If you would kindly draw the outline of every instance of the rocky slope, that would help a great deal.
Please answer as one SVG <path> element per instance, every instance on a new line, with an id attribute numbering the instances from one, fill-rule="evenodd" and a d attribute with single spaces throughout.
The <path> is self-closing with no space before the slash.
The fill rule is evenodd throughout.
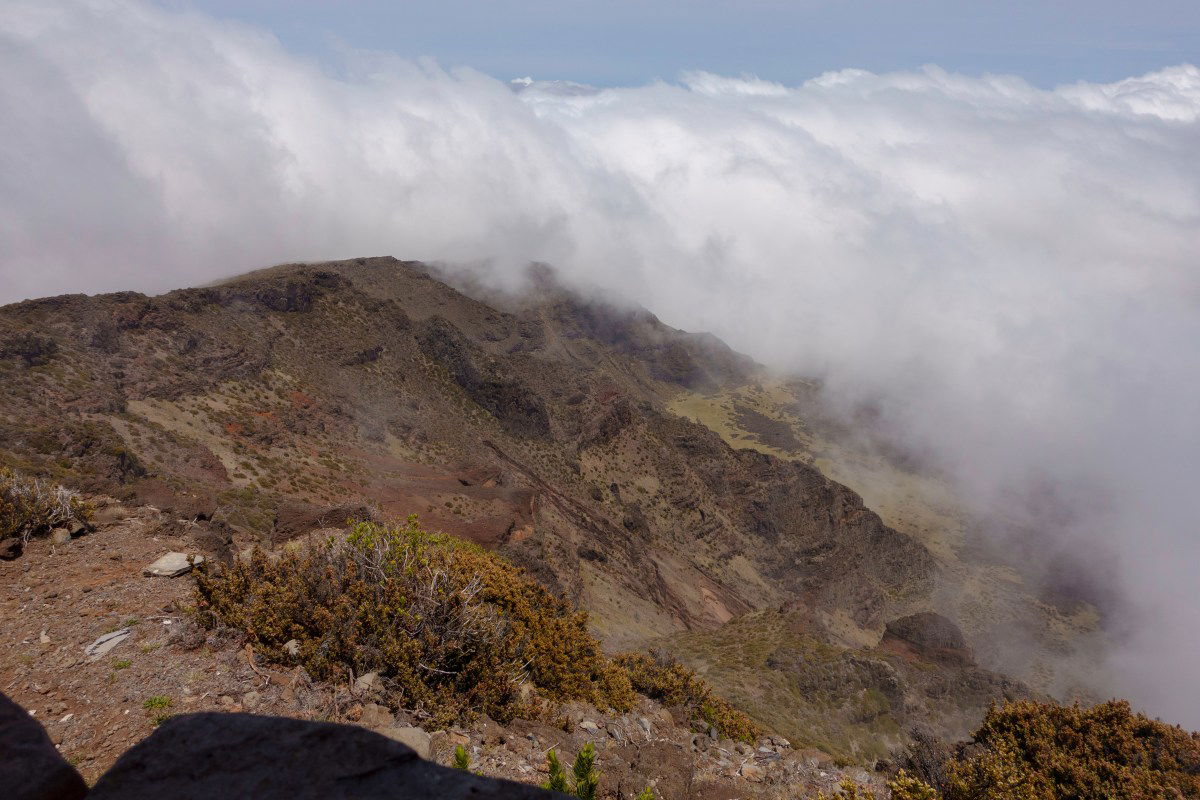
<path id="1" fill-rule="evenodd" d="M 667 646 L 778 729 L 781 716 L 813 720 L 824 711 L 845 723 L 810 740 L 846 759 L 868 761 L 903 744 L 905 726 L 922 723 L 943 731 L 978 716 L 989 700 L 1026 690 L 972 665 L 922 657 L 920 671 L 884 640 L 886 624 L 939 606 L 939 582 L 955 569 L 934 538 L 890 527 L 854 491 L 830 479 L 788 440 L 800 429 L 795 419 L 748 406 L 737 414 L 738 432 L 694 410 L 762 382 L 758 367 L 712 338 L 672 330 L 649 314 L 579 297 L 538 272 L 529 292 L 513 297 L 465 284 L 455 289 L 420 264 L 375 258 L 263 270 L 216 286 L 147 297 L 135 293 L 49 298 L 0 308 L 0 463 L 158 510 L 163 516 L 140 535 L 183 538 L 197 551 L 222 560 L 253 544 L 270 547 L 353 516 L 400 518 L 415 512 L 425 524 L 493 548 L 590 612 L 596 631 L 611 649 Z M 811 691 L 812 673 L 850 682 L 827 695 Z M 724 646 L 746 656 L 735 664 L 714 657 Z M 940 689 L 914 675 L 938 674 Z"/>

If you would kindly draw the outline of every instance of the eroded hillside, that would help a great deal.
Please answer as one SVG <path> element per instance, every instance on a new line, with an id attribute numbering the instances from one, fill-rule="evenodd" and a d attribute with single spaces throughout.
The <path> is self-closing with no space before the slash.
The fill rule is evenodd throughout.
<path id="1" fill-rule="evenodd" d="M 979 579 L 989 592 L 1004 584 L 989 567 L 965 566 L 952 511 L 926 524 L 884 502 L 887 523 L 836 477 L 886 502 L 891 479 L 922 480 L 891 469 L 882 481 L 866 480 L 850 449 L 818 446 L 795 395 L 763 381 L 757 366 L 712 338 L 671 330 L 648 313 L 581 299 L 542 274 L 521 298 L 456 291 L 418 263 L 376 258 L 271 268 L 215 286 L 148 297 L 135 293 L 49 298 L 0 308 L 0 460 L 26 472 L 153 505 L 194 526 L 192 536 L 215 558 L 226 559 L 253 543 L 269 547 L 353 516 L 401 519 L 415 512 L 424 525 L 491 547 L 591 613 L 592 625 L 610 649 L 663 645 L 678 650 L 724 691 L 806 672 L 797 666 L 880 645 L 888 623 L 934 607 L 973 625 L 940 589 Z M 973 666 L 970 673 L 925 659 L 952 686 L 928 703 L 905 701 L 903 690 L 882 707 L 869 680 L 836 702 L 839 715 L 866 702 L 874 716 L 849 719 L 854 736 L 830 735 L 826 746 L 864 757 L 900 744 L 904 725 L 977 719 L 988 702 L 1026 690 Z M 799 685 L 784 708 L 743 694 L 762 719 L 813 717 L 822 707 Z M 764 657 L 718 667 L 706 642 L 743 641 L 747 631 L 764 631 L 743 643 Z M 919 490 L 921 513 L 934 507 Z"/>

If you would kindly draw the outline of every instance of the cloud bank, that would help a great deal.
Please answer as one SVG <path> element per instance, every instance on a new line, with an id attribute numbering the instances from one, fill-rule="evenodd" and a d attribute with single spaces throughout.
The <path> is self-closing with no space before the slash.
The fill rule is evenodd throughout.
<path id="1" fill-rule="evenodd" d="M 519 89 L 475 71 L 348 51 L 336 74 L 294 57 L 267 33 L 204 16 L 115 0 L 46 4 L 15 0 L 0 20 L 0 303 L 52 293 L 128 289 L 155 291 L 204 282 L 264 264 L 374 254 L 456 262 L 487 261 L 497 275 L 513 275 L 531 259 L 555 264 L 569 277 L 632 297 L 680 328 L 707 329 L 769 364 L 822 376 L 838 396 L 876 402 L 894 427 L 937 458 L 984 510 L 1052 492 L 1074 548 L 1109 554 L 1138 613 L 1114 665 L 1121 690 L 1165 717 L 1200 727 L 1200 698 L 1192 689 L 1200 652 L 1200 491 L 1200 70 L 1185 65 L 1107 85 L 1075 84 L 1045 92 L 1009 76 L 970 78 L 937 70 L 881 75 L 852 70 L 828 73 L 796 87 L 695 72 L 675 82 L 597 91 L 533 82 Z"/>

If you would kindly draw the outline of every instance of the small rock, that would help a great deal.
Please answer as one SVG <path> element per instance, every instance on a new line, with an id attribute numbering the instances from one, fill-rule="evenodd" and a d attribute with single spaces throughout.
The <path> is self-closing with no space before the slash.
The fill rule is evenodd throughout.
<path id="1" fill-rule="evenodd" d="M 647 736 L 650 736 L 652 731 L 650 721 L 645 717 L 640 717 L 637 719 L 637 723 Z"/>
<path id="2" fill-rule="evenodd" d="M 295 639 L 291 639 L 283 645 L 283 649 L 289 656 L 296 657 L 300 654 L 300 643 Z"/>
<path id="3" fill-rule="evenodd" d="M 44 645 L 51 643 L 51 639 L 48 634 L 46 630 L 43 629 L 39 636 L 39 642 Z"/>
<path id="4" fill-rule="evenodd" d="M 356 679 L 355 684 L 355 688 L 356 692 L 369 692 L 381 688 L 382 682 L 378 672 L 369 672 Z"/>
<path id="5" fill-rule="evenodd" d="M 579 728 L 590 734 L 597 734 L 599 731 L 599 726 L 593 721 L 589 720 L 585 720 L 579 723 Z"/>
<path id="6" fill-rule="evenodd" d="M 624 743 L 625 739 L 625 735 L 616 724 L 610 724 L 607 728 L 607 734 L 620 743 Z"/>
<path id="7" fill-rule="evenodd" d="M 716 740 L 720 739 L 719 732 L 715 726 L 710 726 L 708 730 L 708 735 L 711 739 Z"/>
<path id="8" fill-rule="evenodd" d="M 261 696 L 259 692 L 255 691 L 250 691 L 243 695 L 242 700 L 243 707 L 247 709 L 254 709 L 261 703 Z"/>
<path id="9" fill-rule="evenodd" d="M 232 697 L 227 695 L 222 695 L 218 697 L 218 704 L 224 707 L 230 707 L 236 705 L 236 703 Z"/>
<path id="10" fill-rule="evenodd" d="M 71 532 L 66 528 L 56 528 L 51 531 L 50 538 L 53 544 L 61 545 L 70 542 L 72 538 Z"/>
<path id="11" fill-rule="evenodd" d="M 187 573 L 192 570 L 193 566 L 204 562 L 204 557 L 200 555 L 190 556 L 180 552 L 169 552 L 143 570 L 144 575 L 150 577 L 166 577 L 173 578 Z"/>
<path id="12" fill-rule="evenodd" d="M 428 759 L 430 754 L 430 735 L 420 728 L 408 726 L 393 726 L 375 730 L 376 732 L 413 749 L 421 759 Z"/>
<path id="13" fill-rule="evenodd" d="M 359 720 L 360 725 L 373 729 L 386 728 L 394 725 L 395 719 L 393 715 L 389 709 L 381 705 L 374 703 L 368 703 L 363 707 L 362 714 Z"/>
<path id="14" fill-rule="evenodd" d="M 740 776 L 751 781 L 761 781 L 765 776 L 766 772 L 762 767 L 752 762 L 749 762 L 742 765 L 739 771 Z"/>
<path id="15" fill-rule="evenodd" d="M 10 537 L 0 540 L 0 559 L 7 560 L 13 560 L 20 556 L 23 549 L 23 540 L 19 537 Z"/>
<path id="16" fill-rule="evenodd" d="M 101 636 L 85 649 L 85 655 L 89 656 L 93 661 L 97 660 L 109 652 L 124 641 L 131 635 L 132 628 L 124 628 L 119 630 L 108 633 Z"/>

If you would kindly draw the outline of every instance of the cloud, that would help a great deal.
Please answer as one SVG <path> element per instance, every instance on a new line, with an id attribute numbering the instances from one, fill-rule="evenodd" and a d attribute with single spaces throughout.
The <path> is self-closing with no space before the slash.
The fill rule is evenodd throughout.
<path id="1" fill-rule="evenodd" d="M 268 263 L 386 253 L 427 260 L 488 261 L 497 275 L 513 275 L 529 260 L 552 262 L 569 277 L 632 297 L 680 327 L 711 330 L 763 361 L 823 377 L 837 396 L 875 402 L 894 429 L 933 455 L 981 507 L 1020 516 L 1016 499 L 1051 493 L 1069 510 L 1062 534 L 1075 550 L 1107 554 L 1137 611 L 1114 663 L 1120 689 L 1162 715 L 1200 726 L 1200 699 L 1190 689 L 1199 660 L 1200 467 L 1200 158 L 1200 69 L 1185 65 L 1106 85 L 1080 83 L 1043 91 L 1013 77 L 968 78 L 932 67 L 909 73 L 832 72 L 796 86 L 700 73 L 639 87 L 595 90 L 565 82 L 510 85 L 477 72 L 348 51 L 335 74 L 290 54 L 266 32 L 204 16 L 115 0 L 43 4 L 16 0 L 0 22 L 0 302 L 52 293 L 134 288 L 155 291 L 211 280 Z"/>

